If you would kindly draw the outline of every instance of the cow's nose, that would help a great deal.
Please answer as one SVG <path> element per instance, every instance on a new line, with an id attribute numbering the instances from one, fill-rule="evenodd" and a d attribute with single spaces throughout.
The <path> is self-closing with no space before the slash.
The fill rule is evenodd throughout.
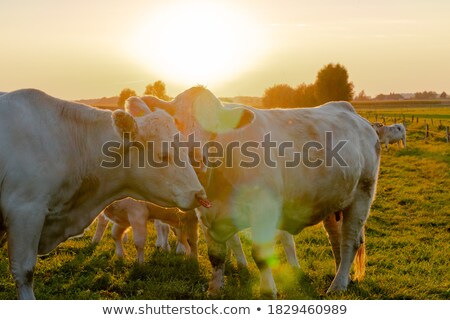
<path id="1" fill-rule="evenodd" d="M 204 207 L 209 208 L 213 205 L 211 203 L 207 198 L 206 193 L 203 189 L 202 191 L 196 193 L 195 196 L 196 199 L 200 205 Z"/>

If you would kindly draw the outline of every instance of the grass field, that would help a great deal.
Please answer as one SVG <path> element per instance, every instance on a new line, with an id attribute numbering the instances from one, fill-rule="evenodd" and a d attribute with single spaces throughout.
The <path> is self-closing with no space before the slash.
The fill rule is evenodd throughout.
<path id="1" fill-rule="evenodd" d="M 438 128 L 437 120 L 450 121 L 450 109 L 444 107 L 428 108 L 418 108 L 380 110 L 360 109 L 360 113 L 372 120 L 375 112 L 382 113 L 388 118 L 403 114 L 420 116 L 421 121 L 412 123 L 407 118 L 408 136 L 408 149 L 398 149 L 395 144 L 388 151 L 383 150 L 377 197 L 374 203 L 366 227 L 367 260 L 366 277 L 361 283 L 352 283 L 345 293 L 330 295 L 324 294 L 333 279 L 334 265 L 330 244 L 321 225 L 308 228 L 296 236 L 297 251 L 302 269 L 302 273 L 295 273 L 287 265 L 281 247 L 278 243 L 279 265 L 273 270 L 281 299 L 450 299 L 450 143 L 445 143 L 444 128 Z M 81 238 L 66 241 L 50 254 L 39 259 L 35 275 L 35 294 L 38 299 L 206 299 L 207 282 L 210 275 L 210 266 L 203 237 L 200 237 L 200 256 L 198 264 L 180 256 L 159 252 L 154 249 L 155 237 L 153 226 L 149 224 L 150 234 L 147 245 L 145 265 L 141 266 L 135 265 L 135 250 L 131 240 L 126 245 L 128 256 L 123 262 L 114 257 L 114 244 L 108 232 L 98 246 L 91 245 L 90 241 L 95 230 L 95 225 Z M 239 271 L 234 262 L 228 263 L 224 299 L 259 299 L 259 277 L 257 269 L 250 256 L 250 238 L 245 231 L 241 236 L 250 266 L 248 271 Z M 13 280 L 8 270 L 6 247 L 0 249 L 0 299 L 15 299 L 15 290 Z M 436 119 L 428 139 L 424 139 L 424 120 L 430 121 Z M 175 238 L 170 244 L 175 247 Z"/>

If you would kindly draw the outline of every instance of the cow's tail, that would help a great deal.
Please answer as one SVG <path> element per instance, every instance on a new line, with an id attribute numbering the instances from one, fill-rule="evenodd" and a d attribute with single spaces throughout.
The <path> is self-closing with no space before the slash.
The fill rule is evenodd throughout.
<path id="1" fill-rule="evenodd" d="M 360 282 L 358 281 L 362 281 L 365 275 L 365 235 L 364 226 L 361 234 L 361 238 L 360 245 L 356 253 L 355 259 L 354 262 L 354 280 Z"/>

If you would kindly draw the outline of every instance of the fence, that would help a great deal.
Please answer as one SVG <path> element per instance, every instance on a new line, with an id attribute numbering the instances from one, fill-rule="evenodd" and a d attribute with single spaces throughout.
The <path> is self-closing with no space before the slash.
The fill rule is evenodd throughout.
<path id="1" fill-rule="evenodd" d="M 367 112 L 361 112 L 361 116 L 365 117 L 368 121 L 374 120 L 374 122 L 382 122 L 383 124 L 394 123 L 392 124 L 401 123 L 404 125 L 408 132 L 423 132 L 423 138 L 428 139 L 432 135 L 436 138 L 440 138 L 444 140 L 448 143 L 450 142 L 450 121 L 446 120 L 429 118 L 422 118 L 424 125 L 423 129 L 417 129 L 407 128 L 411 126 L 409 125 L 418 124 L 421 122 L 419 115 L 411 115 L 411 121 L 404 115 L 399 116 L 395 115 L 386 116 L 382 114 Z M 438 131 L 430 130 L 433 126 Z"/>

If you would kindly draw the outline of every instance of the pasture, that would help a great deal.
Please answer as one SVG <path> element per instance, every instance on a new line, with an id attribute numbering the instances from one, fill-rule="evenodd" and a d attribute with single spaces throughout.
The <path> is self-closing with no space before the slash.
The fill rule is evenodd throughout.
<path id="1" fill-rule="evenodd" d="M 358 104 L 357 109 L 364 116 L 374 121 L 375 114 L 384 115 L 389 125 L 393 118 L 406 117 L 408 149 L 398 149 L 397 145 L 391 145 L 388 151 L 383 149 L 377 195 L 366 226 L 366 278 L 360 283 L 352 283 L 345 293 L 329 295 L 324 294 L 333 279 L 334 264 L 331 248 L 323 228 L 319 225 L 308 228 L 295 237 L 298 257 L 303 271 L 297 274 L 288 267 L 281 245 L 277 243 L 278 262 L 274 270 L 274 277 L 278 287 L 280 299 L 450 299 L 450 143 L 446 143 L 444 126 L 450 126 L 450 109 L 444 106 L 424 106 L 385 108 L 362 107 Z M 68 240 L 48 255 L 38 259 L 35 275 L 35 292 L 37 299 L 207 299 L 206 292 L 211 271 L 204 240 L 200 234 L 199 253 L 199 264 L 184 257 L 175 255 L 175 236 L 171 238 L 172 253 L 157 252 L 155 248 L 155 234 L 153 225 L 149 222 L 149 234 L 145 256 L 145 263 L 142 267 L 135 264 L 135 250 L 132 241 L 126 242 L 127 257 L 122 261 L 114 257 L 114 243 L 108 230 L 99 246 L 95 246 L 90 243 L 95 230 L 95 224 L 80 238 Z M 259 278 L 257 268 L 251 257 L 249 232 L 242 232 L 241 237 L 249 263 L 249 271 L 238 270 L 234 259 L 227 263 L 225 290 L 222 297 L 226 299 L 259 299 Z M 12 277 L 9 272 L 6 246 L 0 249 L 0 299 L 15 299 L 16 293 Z M 430 124 L 430 136 L 424 140 L 424 125 Z M 411 122 L 412 115 L 419 116 L 419 121 Z"/>

